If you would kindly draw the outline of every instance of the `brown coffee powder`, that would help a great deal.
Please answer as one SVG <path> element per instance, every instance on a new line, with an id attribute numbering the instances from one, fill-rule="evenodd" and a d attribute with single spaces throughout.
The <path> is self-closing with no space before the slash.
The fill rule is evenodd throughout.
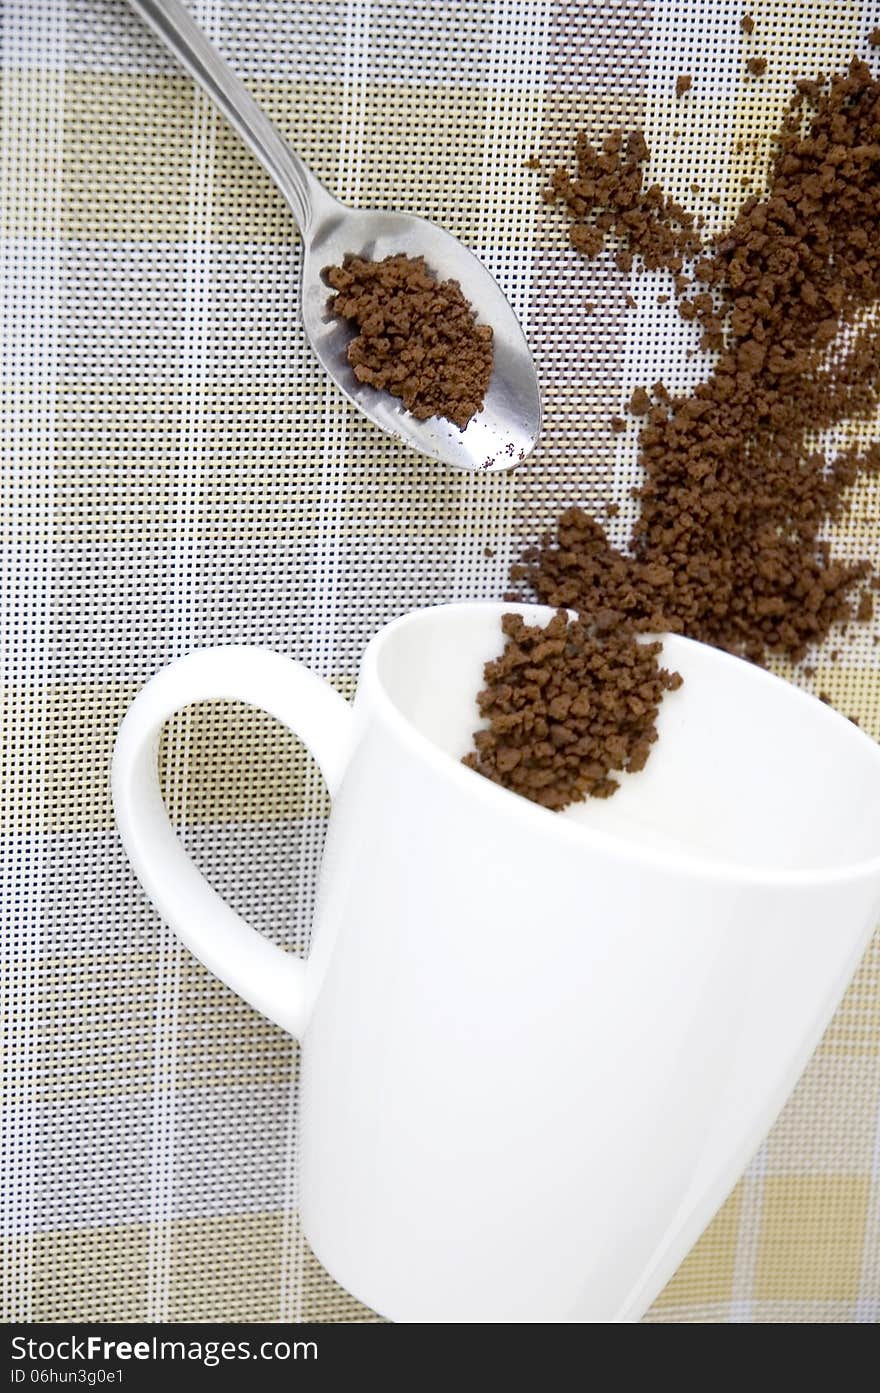
<path id="1" fill-rule="evenodd" d="M 500 656 L 484 666 L 485 687 L 478 696 L 478 709 L 488 724 L 474 735 L 475 751 L 466 756 L 463 763 L 494 781 L 550 809 L 557 810 L 586 797 L 609 797 L 619 786 L 613 772 L 642 770 L 656 738 L 656 720 L 663 693 L 681 686 L 681 677 L 659 668 L 660 643 L 636 642 L 629 636 L 602 631 L 600 623 L 573 620 L 561 610 L 544 626 L 529 626 L 519 614 L 507 614 L 501 624 L 507 641 Z"/>
<path id="2" fill-rule="evenodd" d="M 376 262 L 353 256 L 342 266 L 327 267 L 324 275 L 336 293 L 328 302 L 331 313 L 354 324 L 359 329 L 346 351 L 357 380 L 397 397 L 418 420 L 444 416 L 463 430 L 473 416 L 482 409 L 493 366 L 493 328 L 476 322 L 473 310 L 456 281 L 439 282 L 422 259 L 398 255 Z"/>
<path id="3" fill-rule="evenodd" d="M 629 272 L 637 255 L 646 268 L 662 267 L 680 274 L 686 257 L 696 254 L 702 246 L 693 215 L 664 193 L 658 184 L 645 185 L 645 166 L 650 162 L 650 152 L 641 130 L 626 137 L 620 129 L 607 138 L 598 152 L 582 132 L 576 138 L 576 170 L 573 177 L 563 165 L 556 169 L 544 194 L 545 202 L 563 204 L 571 219 L 569 238 L 574 248 L 589 257 L 597 256 L 611 236 L 619 242 L 615 260 L 620 271 Z"/>
<path id="4" fill-rule="evenodd" d="M 840 514 L 859 475 L 880 469 L 880 446 L 852 447 L 835 456 L 817 446 L 817 433 L 847 420 L 872 418 L 880 401 L 880 325 L 870 312 L 880 293 L 880 89 L 866 65 L 854 60 L 848 73 L 795 98 L 777 138 L 766 197 L 747 199 L 732 226 L 698 256 L 691 280 L 679 275 L 676 290 L 688 289 L 681 309 L 702 328 L 701 345 L 715 356 L 710 375 L 688 395 L 651 401 L 643 387 L 634 391 L 629 410 L 643 415 L 638 454 L 645 480 L 636 492 L 640 509 L 627 552 L 613 548 L 599 522 L 572 507 L 512 574 L 543 601 L 591 615 L 604 610 L 638 631 L 679 631 L 760 662 L 777 653 L 797 661 L 834 626 L 859 618 L 858 587 L 869 571 L 865 560 L 836 558 L 821 533 Z M 636 227 L 629 243 L 639 256 L 645 233 Z M 581 215 L 565 196 L 565 208 L 577 220 Z"/>
<path id="5" fill-rule="evenodd" d="M 775 653 L 798 661 L 835 626 L 868 621 L 875 613 L 866 560 L 836 558 L 822 530 L 841 515 L 858 477 L 880 469 L 880 442 L 832 453 L 818 447 L 819 433 L 844 421 L 873 419 L 880 401 L 880 238 L 880 87 L 865 64 L 854 59 L 847 74 L 800 83 L 776 140 L 766 197 L 748 197 L 730 229 L 701 249 L 692 223 L 658 191 L 648 200 L 624 150 L 643 156 L 642 143 L 616 133 L 600 159 L 581 135 L 576 179 L 557 170 L 549 197 L 572 217 L 571 240 L 585 255 L 595 255 L 609 235 L 619 239 L 618 266 L 665 266 L 673 275 L 684 315 L 701 327 L 701 347 L 715 359 L 709 377 L 688 394 L 672 398 L 661 383 L 634 390 L 628 409 L 643 419 L 638 450 L 645 481 L 634 493 L 640 508 L 627 551 L 613 547 L 600 523 L 576 506 L 564 511 L 553 530 L 513 568 L 512 578 L 548 604 L 578 610 L 580 631 L 614 651 L 601 672 L 612 708 L 619 711 L 633 667 L 636 632 L 681 632 L 762 663 Z M 477 736 L 470 766 L 555 809 L 584 796 L 614 793 L 613 769 L 636 766 L 613 762 L 629 748 L 610 725 L 577 732 L 566 748 L 572 764 L 552 755 L 548 715 L 537 716 L 546 691 L 525 674 L 533 656 L 508 629 L 502 659 L 488 665 L 480 709 L 491 725 Z M 639 752 L 649 749 L 656 710 L 649 701 L 636 744 Z M 564 681 L 569 648 L 553 654 L 553 681 Z M 697 258 L 690 275 L 683 275 L 684 253 Z M 576 657 L 577 683 L 586 679 L 583 659 Z M 516 638 L 515 661 L 502 661 Z"/>

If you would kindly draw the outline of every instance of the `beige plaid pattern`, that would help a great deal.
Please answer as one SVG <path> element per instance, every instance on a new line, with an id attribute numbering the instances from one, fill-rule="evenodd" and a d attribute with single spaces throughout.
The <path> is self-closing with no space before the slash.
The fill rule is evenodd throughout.
<path id="1" fill-rule="evenodd" d="M 628 533 L 635 436 L 613 436 L 607 422 L 638 382 L 692 382 L 704 363 L 687 356 L 692 331 L 656 303 L 661 277 L 629 281 L 604 257 L 588 265 L 574 256 L 526 158 L 566 159 L 575 128 L 645 127 L 657 176 L 717 227 L 755 178 L 791 77 L 839 68 L 880 20 L 880 5 L 849 0 L 594 0 L 190 0 L 193 10 L 300 151 L 345 200 L 426 213 L 474 245 L 500 278 L 528 329 L 542 377 L 547 425 L 539 454 L 511 477 L 466 478 L 411 457 L 356 416 L 315 369 L 297 319 L 298 238 L 264 174 L 117 0 L 4 0 L 1 183 L 4 291 L 3 450 L 2 1090 L 3 1315 L 6 1320 L 377 1320 L 319 1268 L 296 1222 L 297 1049 L 207 974 L 157 921 L 128 871 L 112 827 L 106 773 L 115 729 L 136 688 L 160 665 L 193 646 L 232 641 L 264 644 L 306 661 L 350 693 L 362 646 L 383 622 L 417 604 L 502 594 L 509 560 L 568 503 L 621 505 L 615 536 Z M 798 1088 L 740 1184 L 649 1314 L 651 1322 L 877 1322 L 880 1309 L 880 946 L 876 941 Z M 303 749 L 266 719 L 235 705 L 191 709 L 167 731 L 166 792 L 191 852 L 233 904 L 289 948 L 306 945 L 327 806 L 319 776 Z M 864 630 L 817 653 L 814 686 L 880 738 L 880 649 Z M 878 481 L 863 485 L 836 542 L 878 561 Z M 744 78 L 745 57 L 767 56 L 766 78 Z M 678 73 L 695 78 L 687 99 L 673 97 Z M 751 40 L 739 32 L 744 8 L 757 22 Z"/>

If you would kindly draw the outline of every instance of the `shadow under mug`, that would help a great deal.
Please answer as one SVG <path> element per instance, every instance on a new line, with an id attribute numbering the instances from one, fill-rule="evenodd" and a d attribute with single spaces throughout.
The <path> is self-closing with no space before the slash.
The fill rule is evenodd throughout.
<path id="1" fill-rule="evenodd" d="M 545 623 L 550 610 L 477 602 L 412 612 L 383 629 L 366 648 L 353 708 L 303 665 L 259 649 L 223 648 L 193 653 L 158 673 L 137 697 L 120 728 L 113 764 L 113 793 L 121 840 L 156 909 L 201 960 L 256 1008 L 302 1040 L 301 1204 L 304 1233 L 332 1276 L 382 1316 L 408 1322 L 628 1322 L 644 1313 L 728 1193 L 792 1089 L 852 975 L 880 910 L 880 749 L 842 716 L 763 670 L 685 638 L 665 637 L 663 661 L 683 674 L 683 688 L 663 699 L 657 744 L 643 773 L 624 777 L 616 797 L 553 814 L 487 781 L 459 763 L 470 742 L 483 663 L 499 649 L 501 614 L 514 609 Z M 157 758 L 161 726 L 177 709 L 210 698 L 238 699 L 262 708 L 300 736 L 318 761 L 333 798 L 310 953 L 304 961 L 259 937 L 208 885 L 185 854 L 169 822 L 158 783 Z"/>

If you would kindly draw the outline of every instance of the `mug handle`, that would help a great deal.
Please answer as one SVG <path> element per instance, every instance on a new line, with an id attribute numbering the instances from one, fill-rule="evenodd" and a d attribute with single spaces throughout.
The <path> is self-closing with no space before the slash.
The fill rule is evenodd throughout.
<path id="1" fill-rule="evenodd" d="M 268 651 L 244 646 L 228 646 L 192 652 L 157 673 L 140 692 L 121 723 L 113 754 L 111 784 L 118 831 L 134 870 L 157 911 L 197 958 L 252 1006 L 298 1038 L 306 1026 L 308 1010 L 306 961 L 273 945 L 230 908 L 204 878 L 181 845 L 169 819 L 159 784 L 158 755 L 162 726 L 172 715 L 190 704 L 211 699 L 241 700 L 270 714 L 303 741 L 317 761 L 332 798 L 339 787 L 353 743 L 353 715 L 349 704 L 322 679 L 298 662 Z"/>

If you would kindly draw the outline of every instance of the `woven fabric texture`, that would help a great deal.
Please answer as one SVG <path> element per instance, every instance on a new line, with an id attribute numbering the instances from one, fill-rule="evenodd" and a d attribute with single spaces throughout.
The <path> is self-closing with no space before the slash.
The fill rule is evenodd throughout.
<path id="1" fill-rule="evenodd" d="M 631 520 L 636 438 L 608 426 L 637 383 L 689 384 L 705 369 L 693 330 L 656 302 L 662 276 L 630 282 L 605 254 L 590 264 L 575 256 L 526 159 L 568 160 L 578 127 L 600 138 L 617 126 L 645 128 L 655 176 L 717 228 L 755 181 L 793 78 L 839 69 L 880 21 L 880 4 L 840 0 L 582 0 L 189 0 L 196 16 L 317 173 L 346 201 L 424 213 L 472 244 L 499 278 L 530 334 L 542 381 L 547 425 L 538 454 L 511 476 L 467 477 L 419 460 L 361 420 L 316 369 L 297 317 L 300 244 L 289 214 L 249 155 L 119 0 L 5 0 L 2 7 L 3 467 L 2 1072 L 3 1318 L 7 1320 L 377 1320 L 324 1272 L 306 1248 L 296 1220 L 297 1047 L 218 983 L 159 923 L 129 871 L 112 825 L 107 773 L 114 732 L 136 689 L 160 666 L 195 645 L 257 643 L 301 659 L 351 693 L 363 645 L 384 622 L 416 605 L 504 593 L 509 562 L 569 503 L 620 505 L 613 536 L 623 542 Z M 880 1317 L 880 943 L 876 940 L 798 1089 L 736 1190 L 646 1319 L 659 1322 L 876 1322 Z M 234 906 L 283 945 L 306 946 L 328 805 L 316 767 L 292 738 L 243 706 L 194 707 L 166 731 L 166 795 L 192 854 Z M 812 686 L 880 738 L 880 651 L 867 628 L 817 654 Z M 877 479 L 834 530 L 839 549 L 880 558 Z M 744 74 L 752 54 L 769 60 L 760 82 Z M 676 102 L 675 76 L 688 73 L 694 89 Z M 739 28 L 745 7 L 756 19 L 750 39 Z"/>

